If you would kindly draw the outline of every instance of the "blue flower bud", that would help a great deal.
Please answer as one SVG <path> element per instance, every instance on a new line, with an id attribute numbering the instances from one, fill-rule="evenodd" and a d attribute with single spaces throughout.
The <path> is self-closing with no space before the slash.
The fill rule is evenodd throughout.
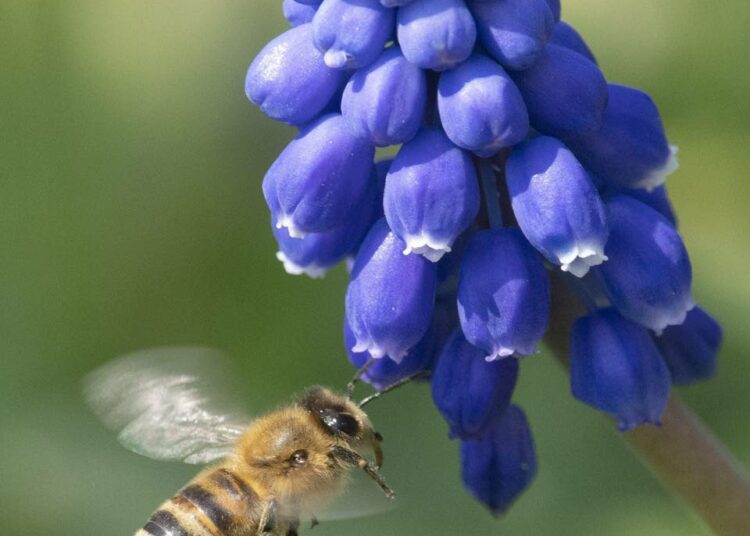
<path id="1" fill-rule="evenodd" d="M 501 418 L 496 421 L 483 439 L 461 441 L 461 454 L 462 479 L 465 486 L 475 498 L 484 504 L 494 516 L 502 515 L 529 485 L 536 475 L 537 466 L 534 445 L 528 423 L 524 414 L 518 406 L 511 405 Z"/>
<path id="2" fill-rule="evenodd" d="M 283 0 L 282 8 L 284 17 L 285 17 L 292 27 L 311 22 L 318 7 L 314 5 L 309 5 L 296 0 Z"/>
<path id="3" fill-rule="evenodd" d="M 484 351 L 487 361 L 502 358 L 515 354 L 528 355 L 535 353 L 538 342 L 545 332 L 549 318 L 550 296 L 548 275 L 538 254 L 529 244 L 517 228 L 482 230 L 471 238 L 464 254 L 460 270 L 458 286 L 458 307 L 462 329 L 468 341 Z"/>
<path id="4" fill-rule="evenodd" d="M 677 226 L 677 219 L 665 186 L 662 185 L 650 191 L 645 189 L 632 189 L 628 188 L 622 189 L 611 189 L 607 191 L 612 195 L 627 195 L 636 199 L 652 208 L 660 213 L 676 228 Z"/>
<path id="5" fill-rule="evenodd" d="M 573 395 L 579 400 L 616 417 L 620 431 L 627 431 L 644 423 L 658 424 L 667 402 L 670 389 L 669 372 L 655 344 L 647 331 L 636 324 L 624 318 L 611 307 L 578 319 L 572 328 L 570 342 L 570 376 Z"/>
<path id="6" fill-rule="evenodd" d="M 267 172 L 263 182 L 263 192 L 271 212 L 274 225 L 287 228 L 292 238 L 303 238 L 307 233 L 328 231 L 349 223 L 367 190 L 374 152 L 372 145 L 351 135 L 341 115 L 329 115 L 321 118 L 304 129 L 283 151 Z"/>
<path id="7" fill-rule="evenodd" d="M 581 55 L 566 48 L 552 44 L 548 44 L 535 64 L 527 70 L 509 73 L 523 95 L 529 114 L 532 127 L 543 133 L 559 137 L 572 133 L 593 131 L 601 125 L 603 113 L 607 105 L 608 91 L 606 80 L 596 65 Z"/>
<path id="8" fill-rule="evenodd" d="M 475 55 L 455 68 L 441 73 L 438 88 L 438 106 L 442 125 L 449 138 L 458 146 L 472 151 L 483 157 L 491 156 L 503 148 L 512 146 L 524 139 L 529 131 L 529 119 L 523 99 L 518 89 L 504 70 L 497 64 L 485 56 Z"/>
<path id="9" fill-rule="evenodd" d="M 377 166 L 374 166 L 368 184 L 368 190 L 348 223 L 323 233 L 311 233 L 302 238 L 291 238 L 286 228 L 273 227 L 273 233 L 279 246 L 276 256 L 282 263 L 287 273 L 294 275 L 305 274 L 312 278 L 321 278 L 333 267 L 348 256 L 353 256 L 373 223 L 382 216 L 382 193 L 377 175 Z"/>
<path id="10" fill-rule="evenodd" d="M 666 328 L 661 336 L 655 338 L 656 343 L 667 364 L 673 383 L 677 385 L 688 384 L 714 376 L 717 364 L 717 356 L 722 340 L 722 329 L 717 321 L 699 307 L 695 307 L 688 314 L 683 324 Z"/>
<path id="11" fill-rule="evenodd" d="M 356 341 L 351 350 L 355 352 L 368 352 L 375 358 L 387 356 L 397 362 L 401 361 L 409 349 L 423 337 L 430 325 L 433 309 L 436 284 L 436 266 L 418 255 L 403 255 L 405 244 L 389 229 L 385 220 L 381 219 L 370 230 L 357 254 L 346 296 L 346 318 Z"/>
<path id="12" fill-rule="evenodd" d="M 378 0 L 324 0 L 313 19 L 314 37 L 315 45 L 323 52 L 326 65 L 336 69 L 353 69 L 369 65 L 379 56 L 385 45 L 393 36 L 395 20 L 395 10 L 382 6 Z"/>
<path id="13" fill-rule="evenodd" d="M 245 89 L 248 98 L 271 118 L 295 125 L 303 124 L 314 118 L 323 110 L 344 81 L 342 72 L 328 68 L 324 63 L 322 54 L 312 45 L 312 26 L 305 23 L 282 34 L 267 44 L 252 63 L 247 73 Z"/>
<path id="14" fill-rule="evenodd" d="M 604 204 L 589 176 L 570 150 L 557 139 L 549 137 L 537 137 L 515 148 L 506 164 L 507 185 L 516 219 L 521 229 L 531 244 L 551 262 L 578 277 L 586 275 L 590 267 L 598 265 L 605 261 L 604 249 L 609 233 L 606 221 Z"/>
<path id="15" fill-rule="evenodd" d="M 570 25 L 563 21 L 561 21 L 556 24 L 551 38 L 549 42 L 572 50 L 584 56 L 597 65 L 596 58 L 580 34 Z"/>
<path id="16" fill-rule="evenodd" d="M 479 40 L 490 55 L 506 68 L 514 70 L 522 70 L 531 67 L 537 60 L 552 34 L 555 22 L 552 11 L 545 0 L 520 0 L 480 1 L 476 0 L 470 5 L 476 21 Z"/>
<path id="17" fill-rule="evenodd" d="M 427 99 L 427 83 L 425 73 L 420 69 L 406 60 L 398 47 L 394 46 L 383 52 L 376 62 L 368 67 L 356 71 L 346 86 L 341 103 L 343 115 L 353 134 L 368 139 L 377 146 L 395 145 L 405 143 L 415 136 L 421 124 Z"/>
<path id="18" fill-rule="evenodd" d="M 449 339 L 438 358 L 432 378 L 432 395 L 434 403 L 449 425 L 451 437 L 467 438 L 481 438 L 487 426 L 507 410 L 516 382 L 519 368 L 517 359 L 510 359 L 488 362 L 484 359 L 484 352 L 466 341 L 460 329 L 457 329 Z"/>
<path id="19" fill-rule="evenodd" d="M 667 176 L 677 169 L 676 148 L 668 144 L 657 107 L 647 94 L 636 89 L 614 84 L 609 84 L 609 103 L 603 116 L 601 127 L 598 131 L 572 135 L 563 139 L 587 169 L 606 185 L 623 188 L 641 188 L 652 189 L 663 184 Z"/>
<path id="20" fill-rule="evenodd" d="M 691 267 L 688 255 L 680 236 L 667 219 L 650 207 L 628 196 L 616 196 L 607 202 L 610 236 L 605 249 L 608 261 L 595 269 L 600 274 L 610 301 L 624 317 L 658 332 L 670 325 L 677 325 L 683 322 L 688 311 L 694 307 L 691 291 Z"/>
<path id="21" fill-rule="evenodd" d="M 440 259 L 444 253 L 449 252 L 454 241 L 471 223 L 478 212 L 480 199 L 478 182 L 473 164 L 468 154 L 453 145 L 441 130 L 424 129 L 411 141 L 402 147 L 391 165 L 386 181 L 384 196 L 385 215 L 392 230 L 405 244 L 404 254 L 417 253 L 434 262 Z"/>
<path id="22" fill-rule="evenodd" d="M 555 22 L 559 22 L 561 17 L 561 0 L 546 0 L 549 7 L 553 15 Z"/>
<path id="23" fill-rule="evenodd" d="M 471 53 L 476 39 L 476 28 L 474 20 L 463 0 L 415 0 L 397 10 L 397 29 L 398 41 L 407 60 L 424 69 L 442 70 L 450 68 L 467 59 Z"/>
<path id="24" fill-rule="evenodd" d="M 381 390 L 399 380 L 417 372 L 430 370 L 435 356 L 435 340 L 431 329 L 429 329 L 419 342 L 409 350 L 399 363 L 386 357 L 375 360 L 361 376 L 362 380 L 370 384 L 377 390 Z M 372 357 L 368 351 L 355 352 L 351 349 L 356 346 L 356 339 L 346 321 L 344 323 L 344 337 L 348 357 L 351 364 L 358 369 L 365 365 Z"/>

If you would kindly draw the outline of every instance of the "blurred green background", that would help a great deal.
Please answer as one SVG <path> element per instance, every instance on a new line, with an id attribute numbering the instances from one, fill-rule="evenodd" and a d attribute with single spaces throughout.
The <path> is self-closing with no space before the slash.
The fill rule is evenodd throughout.
<path id="1" fill-rule="evenodd" d="M 2 180 L 0 298 L 0 517 L 5 534 L 33 535 L 132 534 L 158 504 L 195 473 L 192 467 L 154 462 L 123 450 L 80 401 L 80 380 L 87 371 L 118 354 L 155 345 L 202 344 L 223 348 L 238 359 L 247 405 L 261 411 L 286 400 L 291 393 L 312 382 L 342 386 L 350 375 L 340 337 L 346 274 L 340 268 L 320 282 L 286 275 L 278 262 L 259 185 L 265 170 L 293 132 L 272 122 L 247 103 L 243 91 L 244 71 L 263 44 L 285 28 L 278 0 L 78 0 L 74 1 L 0 0 L 0 167 Z M 750 305 L 750 105 L 750 9 L 746 0 L 567 0 L 563 15 L 586 36 L 610 80 L 646 89 L 660 105 L 671 141 L 680 146 L 681 169 L 671 178 L 670 189 L 693 260 L 696 297 L 725 324 L 726 340 L 717 380 L 680 392 L 744 464 L 750 464 L 749 388 Z M 506 518 L 494 520 L 461 489 L 455 443 L 449 441 L 424 386 L 408 388 L 372 406 L 372 417 L 386 438 L 386 476 L 400 495 L 400 509 L 362 520 L 327 523 L 314 530 L 319 536 L 343 534 L 702 535 L 708 530 L 663 490 L 625 447 L 608 421 L 570 398 L 564 372 L 546 355 L 525 360 L 517 399 L 529 413 L 538 448 L 539 476 Z"/>

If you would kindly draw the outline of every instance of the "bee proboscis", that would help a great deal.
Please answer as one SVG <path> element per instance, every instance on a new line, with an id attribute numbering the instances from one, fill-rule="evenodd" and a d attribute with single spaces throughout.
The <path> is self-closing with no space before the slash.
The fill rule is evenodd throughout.
<path id="1" fill-rule="evenodd" d="M 316 514 L 342 493 L 346 478 L 352 468 L 359 468 L 379 486 L 386 498 L 394 496 L 378 471 L 382 463 L 381 436 L 374 430 L 367 414 L 349 397 L 323 387 L 309 387 L 292 403 L 253 420 L 243 417 L 242 413 L 217 407 L 206 393 L 205 372 L 222 360 L 218 352 L 201 348 L 165 348 L 144 351 L 121 358 L 98 369 L 87 377 L 85 391 L 87 402 L 107 426 L 118 431 L 118 440 L 132 451 L 157 459 L 211 464 L 156 510 L 135 536 L 297 536 L 302 517 L 317 523 Z M 363 453 L 373 453 L 373 461 Z"/>

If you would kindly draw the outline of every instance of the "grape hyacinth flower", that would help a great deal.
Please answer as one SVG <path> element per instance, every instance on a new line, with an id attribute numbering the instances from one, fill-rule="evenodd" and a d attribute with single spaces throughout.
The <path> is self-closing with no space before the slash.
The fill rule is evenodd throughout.
<path id="1" fill-rule="evenodd" d="M 691 265 L 663 182 L 678 166 L 654 101 L 644 91 L 607 82 L 583 36 L 561 18 L 560 0 L 283 0 L 283 12 L 291 28 L 269 43 L 252 63 L 246 76 L 246 96 L 270 117 L 301 129 L 266 172 L 262 187 L 285 270 L 319 277 L 343 260 L 353 261 L 345 300 L 344 343 L 349 360 L 378 391 L 417 372 L 431 375 L 432 399 L 460 444 L 463 485 L 495 515 L 505 512 L 536 474 L 536 460 L 529 425 L 521 409 L 511 402 L 523 356 L 533 355 L 546 333 L 559 287 L 564 285 L 588 311 L 569 329 L 571 390 L 575 398 L 617 419 L 621 431 L 660 422 L 672 386 L 712 376 L 722 335 L 720 325 L 701 309 L 693 308 Z M 391 147 L 395 158 L 375 163 L 376 147 Z"/>
<path id="2" fill-rule="evenodd" d="M 480 199 L 477 177 L 470 156 L 454 145 L 440 129 L 425 129 L 403 146 L 392 163 L 387 176 L 383 201 L 386 218 L 391 229 L 405 244 L 404 254 L 417 253 L 434 262 L 450 251 L 454 241 L 473 221 L 478 211 Z"/>
<path id="3" fill-rule="evenodd" d="M 722 340 L 722 329 L 716 320 L 698 306 L 690 311 L 682 324 L 666 328 L 662 334 L 654 339 L 668 367 L 673 383 L 679 385 L 691 383 L 710 378 L 715 374 L 717 366 L 717 356 Z"/>
<path id="4" fill-rule="evenodd" d="M 658 424 L 667 401 L 670 387 L 670 379 L 668 369 L 653 340 L 645 329 L 624 318 L 611 307 L 579 319 L 572 328 L 570 356 L 571 386 L 574 397 L 617 418 L 619 430 L 626 431 L 645 422 Z"/>
<path id="5" fill-rule="evenodd" d="M 481 438 L 489 424 L 503 414 L 508 408 L 518 375 L 518 360 L 512 359 L 486 362 L 482 351 L 468 342 L 458 328 L 445 345 L 439 357 L 433 374 L 432 385 L 433 399 L 436 406 L 449 424 L 451 435 L 462 439 Z"/>
<path id="6" fill-rule="evenodd" d="M 496 516 L 502 515 L 528 486 L 534 478 L 537 468 L 535 449 L 528 422 L 522 410 L 517 405 L 512 405 L 489 428 L 485 436 L 480 439 L 462 440 L 461 447 L 462 478 L 466 488 Z"/>
<path id="7" fill-rule="evenodd" d="M 519 226 L 530 243 L 551 262 L 578 277 L 583 277 L 591 267 L 602 264 L 608 258 L 603 254 L 609 233 L 605 215 L 605 207 L 588 174 L 569 149 L 556 139 L 549 137 L 538 137 L 518 146 L 506 163 L 507 185 L 513 208 Z"/>

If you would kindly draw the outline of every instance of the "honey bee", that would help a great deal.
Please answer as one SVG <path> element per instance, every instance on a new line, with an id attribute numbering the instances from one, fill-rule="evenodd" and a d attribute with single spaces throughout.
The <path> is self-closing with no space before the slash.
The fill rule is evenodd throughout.
<path id="1" fill-rule="evenodd" d="M 146 351 L 121 358 L 96 370 L 86 378 L 84 393 L 88 403 L 107 426 L 117 431 L 119 441 L 129 449 L 152 458 L 210 465 L 156 510 L 135 536 L 297 536 L 303 517 L 317 524 L 316 513 L 325 508 L 343 491 L 350 469 L 358 468 L 378 485 L 386 499 L 395 496 L 378 471 L 383 461 L 382 436 L 375 431 L 362 405 L 380 394 L 376 393 L 358 404 L 351 400 L 351 391 L 357 376 L 350 382 L 347 396 L 324 387 L 309 387 L 290 404 L 254 420 L 243 417 L 241 413 L 220 405 L 207 394 L 211 372 L 220 368 L 221 354 L 213 350 L 194 348 L 172 348 Z M 373 461 L 364 454 L 373 454 Z"/>

